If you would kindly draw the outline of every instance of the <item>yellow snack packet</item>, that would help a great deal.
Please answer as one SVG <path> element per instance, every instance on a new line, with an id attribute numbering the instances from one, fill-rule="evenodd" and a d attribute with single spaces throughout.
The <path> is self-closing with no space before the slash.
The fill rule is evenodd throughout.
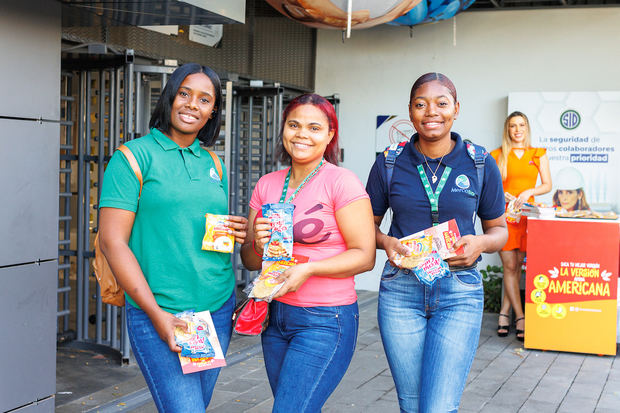
<path id="1" fill-rule="evenodd" d="M 420 236 L 422 237 L 402 240 L 399 242 L 409 248 L 411 254 L 403 257 L 398 253 L 394 259 L 394 262 L 404 268 L 414 268 L 421 264 L 429 255 L 433 251 L 432 235 Z"/>
<path id="2" fill-rule="evenodd" d="M 226 253 L 232 253 L 234 249 L 234 244 L 235 240 L 233 235 L 228 233 L 228 228 L 226 224 L 228 217 L 227 215 L 219 215 L 207 213 L 206 215 L 205 232 L 202 243 L 202 249 Z"/>

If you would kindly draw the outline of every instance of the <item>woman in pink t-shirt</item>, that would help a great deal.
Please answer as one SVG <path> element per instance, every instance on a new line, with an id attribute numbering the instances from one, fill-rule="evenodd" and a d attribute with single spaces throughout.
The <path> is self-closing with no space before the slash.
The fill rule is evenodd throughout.
<path id="1" fill-rule="evenodd" d="M 248 240 L 241 248 L 241 255 L 245 266 L 251 270 L 260 270 L 263 250 L 269 240 L 271 229 L 270 220 L 261 216 L 262 204 L 276 203 L 284 196 L 285 201 L 295 205 L 293 220 L 294 243 L 293 252 L 296 256 L 308 258 L 308 262 L 296 265 L 282 274 L 286 281 L 271 303 L 269 325 L 262 337 L 263 350 L 268 377 L 274 397 L 273 412 L 318 412 L 343 377 L 354 353 L 357 335 L 359 316 L 353 276 L 373 268 L 375 256 L 374 223 L 369 198 L 359 179 L 351 172 L 338 166 L 338 125 L 334 107 L 325 99 L 313 93 L 296 97 L 284 110 L 278 149 L 281 162 L 290 163 L 291 167 L 265 175 L 257 183 L 250 202 Z"/>

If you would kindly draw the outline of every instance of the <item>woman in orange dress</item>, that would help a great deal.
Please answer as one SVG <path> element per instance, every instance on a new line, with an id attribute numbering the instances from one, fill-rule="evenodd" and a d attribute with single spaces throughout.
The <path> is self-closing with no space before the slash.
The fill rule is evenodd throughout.
<path id="1" fill-rule="evenodd" d="M 505 121 L 503 133 L 502 146 L 491 152 L 497 163 L 502 176 L 504 191 L 516 197 L 514 204 L 515 209 L 519 209 L 525 202 L 534 202 L 534 196 L 548 193 L 552 187 L 549 163 L 545 148 L 537 148 L 531 147 L 529 121 L 525 114 L 517 111 L 510 114 Z M 520 287 L 521 269 L 526 250 L 526 233 L 527 219 L 523 215 L 518 223 L 508 222 L 509 238 L 503 249 L 499 252 L 504 271 L 504 295 L 500 312 L 497 333 L 500 337 L 507 336 L 509 331 L 509 316 L 511 308 L 515 311 L 515 320 L 516 336 L 519 341 L 523 341 L 524 335 L 524 314 L 520 296 Z M 537 180 L 540 174 L 541 185 L 536 186 Z"/>

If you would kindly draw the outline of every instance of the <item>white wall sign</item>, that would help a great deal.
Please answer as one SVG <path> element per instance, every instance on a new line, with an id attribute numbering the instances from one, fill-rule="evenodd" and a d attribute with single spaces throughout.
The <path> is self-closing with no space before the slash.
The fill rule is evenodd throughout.
<path id="1" fill-rule="evenodd" d="M 620 92 L 520 92 L 509 94 L 508 113 L 517 110 L 526 114 L 530 121 L 532 132 L 532 146 L 547 148 L 554 189 L 548 194 L 538 198 L 543 202 L 552 203 L 553 194 L 563 186 L 583 186 L 586 201 L 592 209 L 601 210 L 614 209 L 617 213 L 619 209 L 620 186 L 617 181 L 620 171 L 620 124 L 618 120 L 620 113 Z"/>
<path id="2" fill-rule="evenodd" d="M 139 27 L 157 32 L 168 35 L 177 35 L 178 33 L 178 25 L 156 25 L 152 26 L 139 26 Z"/>
<path id="3" fill-rule="evenodd" d="M 245 23 L 245 18 L 246 0 L 179 0 L 181 1 L 209 11 L 224 17 L 232 19 L 240 23 Z"/>
<path id="4" fill-rule="evenodd" d="M 408 141 L 415 132 L 413 125 L 410 120 L 408 115 L 378 115 L 377 118 L 375 134 L 376 144 L 376 152 L 380 152 L 392 144 L 404 141 Z"/>
<path id="5" fill-rule="evenodd" d="M 213 47 L 222 39 L 223 31 L 223 25 L 220 24 L 216 25 L 191 25 L 189 28 L 189 40 L 195 42 L 205 45 Z"/>

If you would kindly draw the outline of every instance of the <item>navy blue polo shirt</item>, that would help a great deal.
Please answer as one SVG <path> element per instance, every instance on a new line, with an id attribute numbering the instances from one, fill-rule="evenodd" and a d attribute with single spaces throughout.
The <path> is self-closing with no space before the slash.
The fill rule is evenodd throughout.
<path id="1" fill-rule="evenodd" d="M 434 192 L 447 165 L 453 168 L 439 197 L 438 208 L 440 223 L 455 218 L 461 235 L 475 234 L 474 223 L 476 199 L 480 196 L 477 214 L 482 220 L 491 220 L 499 217 L 504 213 L 505 205 L 501 175 L 493 157 L 486 156 L 483 182 L 481 194 L 477 194 L 479 186 L 476 168 L 474 162 L 467 152 L 466 145 L 457 133 L 451 133 L 451 137 L 456 143 L 452 151 L 444 157 L 436 174 L 438 179 L 436 185 L 431 182 L 432 174 L 424 162 L 424 158 L 413 143 L 419 138 L 416 133 L 406 145 L 395 162 L 390 189 L 389 201 L 386 183 L 385 158 L 383 153 L 379 154 L 370 172 L 366 189 L 370 197 L 374 216 L 383 216 L 391 205 L 393 212 L 392 223 L 388 235 L 401 238 L 432 226 L 430 202 L 425 191 L 416 166 L 422 164 Z M 437 167 L 440 159 L 426 158 L 429 166 L 434 172 Z"/>

